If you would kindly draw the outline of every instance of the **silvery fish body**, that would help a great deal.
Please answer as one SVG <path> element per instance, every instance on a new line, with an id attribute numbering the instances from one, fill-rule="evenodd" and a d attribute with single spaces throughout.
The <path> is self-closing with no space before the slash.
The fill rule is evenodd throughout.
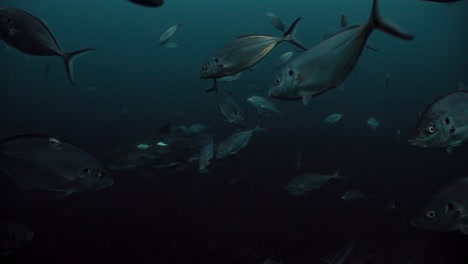
<path id="1" fill-rule="evenodd" d="M 271 24 L 276 28 L 282 32 L 285 32 L 285 28 L 284 24 L 280 18 L 275 14 L 270 12 L 267 12 L 268 19 L 269 19 Z"/>
<path id="2" fill-rule="evenodd" d="M 214 91 L 217 87 L 216 80 L 220 78 L 236 74 L 244 70 L 251 68 L 266 56 L 280 43 L 284 41 L 290 42 L 300 48 L 306 51 L 306 48 L 296 40 L 295 35 L 297 25 L 301 18 L 298 17 L 287 32 L 283 36 L 277 37 L 262 35 L 250 35 L 241 37 L 229 42 L 212 54 L 203 65 L 202 69 L 200 70 L 199 77 L 202 79 L 213 79 L 214 82 L 213 86 L 205 91 Z"/>
<path id="3" fill-rule="evenodd" d="M 411 222 L 413 226 L 424 229 L 436 231 L 452 231 L 459 230 L 468 236 L 468 177 L 463 177 L 452 182 L 438 191 L 423 208 L 421 208 Z"/>
<path id="4" fill-rule="evenodd" d="M 235 99 L 232 94 L 225 90 L 221 89 L 216 89 L 217 96 L 218 106 L 221 112 L 226 119 L 227 122 L 238 125 L 244 127 L 245 124 L 243 111 L 237 103 Z"/>
<path id="5" fill-rule="evenodd" d="M 312 96 L 316 96 L 321 94 L 340 85 L 349 75 L 355 66 L 360 56 L 368 38 L 374 29 L 379 29 L 400 38 L 409 40 L 414 37 L 402 31 L 383 18 L 380 13 L 377 0 L 374 0 L 373 5 L 372 12 L 368 22 L 362 25 L 350 26 L 324 40 L 312 48 L 308 50 L 287 64 L 276 78 L 274 85 L 270 88 L 268 96 L 282 100 L 297 100 L 302 99 L 304 104 L 307 104 Z"/>
<path id="6" fill-rule="evenodd" d="M 94 50 L 91 48 L 84 49 L 68 53 L 63 51 L 51 31 L 44 22 L 31 14 L 19 9 L 14 8 L 0 9 L 0 38 L 9 45 L 14 47 L 25 54 L 40 56 L 58 56 L 63 58 L 66 68 L 69 80 L 74 84 L 73 66 L 72 63 L 75 58 Z"/>
<path id="7" fill-rule="evenodd" d="M 214 143 L 212 137 L 209 137 L 208 141 L 201 147 L 198 159 L 199 163 L 199 166 L 198 171 L 201 172 L 205 172 L 206 169 L 210 164 L 211 159 L 214 157 Z"/>
<path id="8" fill-rule="evenodd" d="M 335 114 L 331 114 L 324 119 L 323 122 L 324 123 L 335 123 L 339 121 L 342 117 L 342 114 L 334 113 Z"/>
<path id="9" fill-rule="evenodd" d="M 98 190 L 109 187 L 113 184 L 113 180 L 100 161 L 88 153 L 74 145 L 68 142 L 51 137 L 39 135 L 24 135 L 6 139 L 0 143 L 0 164 L 15 181 L 24 189 L 32 190 L 33 189 L 59 192 L 65 195 L 75 192 L 80 192 Z"/>
<path id="10" fill-rule="evenodd" d="M 259 96 L 254 95 L 248 98 L 247 97 L 247 101 L 257 108 L 257 109 L 261 114 L 274 115 L 281 115 L 281 112 L 275 104 L 266 98 Z"/>
<path id="11" fill-rule="evenodd" d="M 175 25 L 167 29 L 161 36 L 159 41 L 159 45 L 163 45 L 165 44 L 173 37 L 177 30 L 181 25 L 180 23 Z"/>
<path id="12" fill-rule="evenodd" d="M 317 189 L 321 187 L 331 179 L 344 179 L 344 177 L 339 174 L 339 169 L 333 174 L 327 174 L 305 173 L 297 176 L 292 179 L 286 184 L 285 189 L 290 194 L 296 196 L 301 196 L 306 194 L 306 192 Z"/>
<path id="13" fill-rule="evenodd" d="M 236 154 L 238 151 L 247 146 L 254 132 L 259 131 L 265 130 L 259 126 L 260 119 L 259 117 L 256 127 L 253 129 L 237 132 L 233 134 L 219 144 L 217 150 L 216 158 L 219 159 L 225 158 L 225 157 Z"/>
<path id="14" fill-rule="evenodd" d="M 453 147 L 461 145 L 468 137 L 468 91 L 462 88 L 463 85 L 460 85 L 460 89 L 440 96 L 430 103 L 421 114 L 417 123 L 413 137 L 409 141 L 410 144 L 415 146 L 429 148 Z"/>

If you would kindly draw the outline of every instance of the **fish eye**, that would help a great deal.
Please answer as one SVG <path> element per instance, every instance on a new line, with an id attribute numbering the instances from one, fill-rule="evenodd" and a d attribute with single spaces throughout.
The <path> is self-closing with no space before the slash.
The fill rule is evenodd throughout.
<path id="1" fill-rule="evenodd" d="M 278 85 L 281 83 L 281 78 L 279 77 L 275 80 L 275 84 Z"/>
<path id="2" fill-rule="evenodd" d="M 448 203 L 447 206 L 448 209 L 451 210 L 455 207 L 454 206 L 453 203 Z"/>
<path id="3" fill-rule="evenodd" d="M 431 219 L 433 219 L 436 215 L 435 211 L 430 211 L 426 213 L 426 218 Z"/>
<path id="4" fill-rule="evenodd" d="M 445 117 L 445 121 L 446 125 L 449 125 L 450 123 L 450 121 L 448 117 Z"/>
<path id="5" fill-rule="evenodd" d="M 288 73 L 289 75 L 290 76 L 291 76 L 295 73 L 291 70 L 290 69 Z"/>
<path id="6" fill-rule="evenodd" d="M 206 70 L 210 68 L 210 64 L 206 64 L 203 66 L 203 70 L 204 69 Z"/>
<path id="7" fill-rule="evenodd" d="M 435 133 L 435 127 L 432 125 L 428 125 L 430 126 L 427 126 L 425 130 L 428 134 L 432 134 Z"/>

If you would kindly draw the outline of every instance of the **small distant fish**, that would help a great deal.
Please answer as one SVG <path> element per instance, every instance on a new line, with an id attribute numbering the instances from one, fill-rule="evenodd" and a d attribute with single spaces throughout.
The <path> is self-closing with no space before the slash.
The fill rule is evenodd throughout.
<path id="1" fill-rule="evenodd" d="M 370 117 L 367 121 L 367 125 L 371 127 L 374 131 L 375 130 L 380 126 L 380 121 L 379 121 L 373 117 Z"/>
<path id="2" fill-rule="evenodd" d="M 344 264 L 346 260 L 351 253 L 355 244 L 355 241 L 351 241 L 343 248 L 342 248 L 332 260 L 327 263 L 331 264 Z"/>
<path id="3" fill-rule="evenodd" d="M 0 256 L 5 257 L 14 251 L 24 246 L 34 238 L 34 232 L 30 229 L 21 223 L 9 219 L 5 219 L 1 218 L 0 221 Z"/>
<path id="4" fill-rule="evenodd" d="M 442 95 L 434 99 L 425 109 L 420 116 L 415 127 L 412 138 L 408 141 L 410 145 L 426 148 L 447 148 L 448 153 L 455 147 L 461 145 L 464 141 L 468 139 L 468 91 L 462 83 L 459 83 L 459 89 Z"/>
<path id="5" fill-rule="evenodd" d="M 257 110 L 260 114 L 273 115 L 279 115 L 283 114 L 281 112 L 275 104 L 266 98 L 259 96 L 254 95 L 248 98 L 247 99 L 247 103 L 248 102 L 258 109 Z"/>
<path id="6" fill-rule="evenodd" d="M 342 195 L 342 199 L 349 202 L 352 201 L 360 200 L 365 199 L 367 200 L 370 195 L 364 196 L 359 190 L 355 189 L 352 189 L 347 191 Z"/>
<path id="7" fill-rule="evenodd" d="M 348 27 L 348 20 L 345 14 L 342 14 L 341 17 L 340 24 L 341 28 L 345 28 Z"/>
<path id="8" fill-rule="evenodd" d="M 199 164 L 198 171 L 202 173 L 207 171 L 206 170 L 206 169 L 210 164 L 211 159 L 214 157 L 214 145 L 212 137 L 209 137 L 208 141 L 201 147 L 198 158 Z"/>
<path id="9" fill-rule="evenodd" d="M 294 52 L 292 50 L 281 55 L 278 60 L 275 64 L 275 69 L 278 69 L 284 66 L 289 60 L 292 56 Z"/>
<path id="10" fill-rule="evenodd" d="M 218 80 L 222 82 L 229 82 L 237 80 L 240 78 L 243 72 L 241 72 L 231 75 L 220 78 Z"/>
<path id="11" fill-rule="evenodd" d="M 378 29 L 392 35 L 405 40 L 411 40 L 415 37 L 406 33 L 383 17 L 379 9 L 377 0 L 374 0 L 370 18 L 365 24 L 352 26 L 346 28 L 324 40 L 319 43 L 291 61 L 284 67 L 276 77 L 273 86 L 269 88 L 268 96 L 281 100 L 301 100 L 305 106 L 313 96 L 317 96 L 335 88 L 345 81 L 354 68 L 360 57 L 363 49 L 369 37 L 374 30 Z"/>
<path id="12" fill-rule="evenodd" d="M 281 19 L 275 14 L 270 12 L 268 12 L 266 13 L 269 20 L 272 25 L 279 30 L 284 33 L 285 31 L 285 26 Z"/>
<path id="13" fill-rule="evenodd" d="M 390 82 L 391 75 L 388 73 L 385 78 L 385 90 L 388 95 Z"/>
<path id="14" fill-rule="evenodd" d="M 137 149 L 146 150 L 150 148 L 150 145 L 146 144 L 139 144 L 135 147 L 139 148 Z"/>
<path id="15" fill-rule="evenodd" d="M 297 26 L 301 18 L 297 18 L 287 32 L 282 36 L 276 37 L 264 35 L 250 35 L 241 37 L 231 41 L 213 53 L 203 65 L 198 76 L 202 79 L 213 79 L 213 86 L 205 90 L 207 92 L 215 91 L 217 87 L 217 79 L 227 76 L 233 75 L 240 72 L 251 68 L 266 56 L 280 43 L 284 41 L 287 41 L 306 51 L 305 46 L 300 43 L 295 37 Z"/>
<path id="16" fill-rule="evenodd" d="M 307 191 L 318 189 L 326 183 L 331 179 L 338 179 L 343 180 L 345 178 L 339 174 L 340 168 L 332 174 L 325 174 L 305 173 L 295 177 L 286 184 L 285 189 L 290 194 L 296 196 L 300 196 L 305 195 Z"/>
<path id="17" fill-rule="evenodd" d="M 50 68 L 50 64 L 46 64 L 44 68 L 44 76 L 47 80 L 48 77 L 48 75 Z"/>
<path id="18" fill-rule="evenodd" d="M 231 155 L 235 154 L 243 148 L 247 146 L 254 132 L 258 131 L 262 131 L 266 130 L 260 127 L 260 116 L 257 121 L 256 127 L 253 129 L 243 131 L 239 132 L 233 134 L 218 145 L 216 157 L 217 159 L 221 159 Z"/>
<path id="19" fill-rule="evenodd" d="M 160 146 L 164 147 L 168 146 L 168 144 L 161 141 L 157 143 L 157 146 Z"/>
<path id="20" fill-rule="evenodd" d="M 71 52 L 66 52 L 62 50 L 51 31 L 44 22 L 26 11 L 14 8 L 7 8 L 5 9 L 0 9 L 0 28 L 2 29 L 0 32 L 0 38 L 9 45 L 14 47 L 25 54 L 40 56 L 60 56 L 64 61 L 69 80 L 73 85 L 75 84 L 73 68 L 73 63 L 74 59 L 95 50 L 93 47 Z"/>
<path id="21" fill-rule="evenodd" d="M 11 137 L 0 142 L 0 163 L 10 177 L 14 179 L 24 190 L 45 190 L 57 192 L 59 193 L 58 197 L 62 198 L 67 196 L 72 193 L 99 190 L 109 187 L 113 184 L 113 180 L 99 160 L 80 148 L 66 141 L 52 137 L 40 135 L 20 135 L 22 136 Z"/>
<path id="22" fill-rule="evenodd" d="M 324 123 L 335 123 L 342 119 L 342 114 L 336 113 L 332 114 L 331 114 L 324 119 L 323 122 Z"/>
<path id="23" fill-rule="evenodd" d="M 414 227 L 436 231 L 453 231 L 458 230 L 468 236 L 468 177 L 464 177 L 455 180 L 439 190 L 415 215 L 410 222 Z"/>
<path id="24" fill-rule="evenodd" d="M 241 127 L 245 127 L 245 120 L 242 109 L 240 107 L 237 103 L 233 95 L 227 91 L 222 89 L 218 89 L 216 90 L 218 105 L 220 111 L 225 118 L 227 122 L 238 125 Z"/>
<path id="25" fill-rule="evenodd" d="M 177 30 L 181 25 L 180 23 L 179 23 L 167 29 L 161 36 L 159 41 L 159 45 L 163 45 L 165 44 L 173 37 Z"/>
<path id="26" fill-rule="evenodd" d="M 151 7 L 159 7 L 163 5 L 165 1 L 163 0 L 129 0 L 129 1 L 134 3 L 137 4 L 144 6 Z"/>

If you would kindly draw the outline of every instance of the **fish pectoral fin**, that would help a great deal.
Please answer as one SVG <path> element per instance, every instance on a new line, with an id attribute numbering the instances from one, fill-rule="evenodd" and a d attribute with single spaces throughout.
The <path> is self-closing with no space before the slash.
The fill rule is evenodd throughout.
<path id="1" fill-rule="evenodd" d="M 67 197 L 71 194 L 72 194 L 72 192 L 70 189 L 69 191 L 63 192 L 59 192 L 56 194 L 56 198 L 59 199 L 63 199 Z"/>
<path id="2" fill-rule="evenodd" d="M 302 102 L 304 106 L 308 104 L 312 96 L 311 94 L 304 94 L 302 97 Z"/>

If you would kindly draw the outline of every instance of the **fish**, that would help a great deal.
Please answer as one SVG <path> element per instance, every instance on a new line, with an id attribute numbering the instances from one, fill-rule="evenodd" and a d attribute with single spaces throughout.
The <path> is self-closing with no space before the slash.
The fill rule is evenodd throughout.
<path id="1" fill-rule="evenodd" d="M 34 232 L 29 228 L 23 224 L 13 220 L 4 218 L 0 218 L 0 256 L 5 257 L 14 251 L 24 246 L 31 241 L 34 237 Z"/>
<path id="2" fill-rule="evenodd" d="M 0 165 L 7 173 L 14 180 L 25 190 L 43 190 L 57 192 L 59 198 L 63 198 L 73 193 L 100 190 L 112 186 L 113 180 L 107 170 L 97 158 L 75 145 L 67 141 L 45 135 L 20 135 L 8 138 L 0 142 Z"/>
<path id="3" fill-rule="evenodd" d="M 391 75 L 388 73 L 385 78 L 385 90 L 388 95 L 390 82 Z"/>
<path id="4" fill-rule="evenodd" d="M 373 117 L 371 117 L 367 120 L 366 124 L 374 130 L 376 130 L 380 125 L 380 121 L 379 121 Z"/>
<path id="5" fill-rule="evenodd" d="M 74 87 L 75 81 L 73 67 L 73 61 L 77 58 L 90 52 L 96 50 L 93 48 L 87 48 L 70 52 L 63 51 L 52 32 L 42 20 L 23 10 L 15 8 L 7 8 L 5 9 L 0 9 L 0 37 L 4 42 L 20 51 L 24 54 L 39 56 L 58 56 L 63 59 L 69 80 Z"/>
<path id="6" fill-rule="evenodd" d="M 168 42 L 162 46 L 172 49 L 180 47 L 180 45 L 176 43 L 172 42 Z"/>
<path id="7" fill-rule="evenodd" d="M 221 159 L 231 155 L 235 154 L 242 149 L 247 146 L 254 132 L 260 131 L 264 131 L 265 129 L 260 127 L 261 115 L 257 120 L 256 125 L 254 129 L 246 130 L 239 132 L 233 134 L 219 144 L 217 150 L 216 159 Z"/>
<path id="8" fill-rule="evenodd" d="M 339 174 L 341 168 L 337 170 L 332 174 L 323 174 L 309 173 L 311 172 L 301 174 L 297 176 L 292 179 L 285 185 L 284 189 L 290 194 L 294 196 L 303 196 L 309 191 L 318 189 L 328 182 L 329 180 L 334 179 L 344 180 L 345 178 Z"/>
<path id="9" fill-rule="evenodd" d="M 160 7 L 164 4 L 165 0 L 128 0 L 131 2 L 140 5 L 148 7 Z"/>
<path id="10" fill-rule="evenodd" d="M 387 20 L 383 18 L 380 12 L 377 0 L 373 0 L 373 5 L 371 14 L 369 19 L 365 24 L 347 27 L 304 52 L 286 65 L 280 72 L 275 79 L 273 86 L 269 88 L 268 96 L 281 100 L 301 100 L 305 106 L 313 96 L 317 96 L 340 85 L 349 75 L 353 70 L 360 56 L 368 38 L 375 29 L 378 29 L 392 35 L 405 40 L 413 40 L 413 36 L 401 30 Z"/>
<path id="11" fill-rule="evenodd" d="M 206 168 L 210 165 L 211 160 L 214 156 L 214 143 L 212 137 L 209 137 L 208 141 L 202 146 L 199 153 L 198 160 L 199 164 L 198 171 L 202 173 L 207 172 Z"/>
<path id="12" fill-rule="evenodd" d="M 232 94 L 227 91 L 223 89 L 217 89 L 216 91 L 218 106 L 222 114 L 226 119 L 227 123 L 235 124 L 241 127 L 245 127 L 245 120 L 243 112 L 239 105 L 237 104 L 236 100 Z"/>
<path id="13" fill-rule="evenodd" d="M 172 26 L 165 31 L 161 36 L 159 41 L 159 45 L 163 45 L 167 43 L 174 35 L 178 29 L 182 24 L 181 25 L 180 23 L 173 26 Z"/>
<path id="14" fill-rule="evenodd" d="M 453 91 L 439 96 L 429 103 L 419 117 L 414 130 L 413 134 L 408 141 L 409 145 L 425 148 L 446 148 L 449 153 L 454 147 L 459 146 L 468 138 L 468 90 L 460 82 L 458 90 Z"/>
<path id="15" fill-rule="evenodd" d="M 292 56 L 294 52 L 292 51 L 288 51 L 290 52 L 286 52 L 280 56 L 278 60 L 275 64 L 275 69 L 278 69 L 282 67 L 289 61 Z"/>
<path id="16" fill-rule="evenodd" d="M 323 122 L 324 123 L 335 123 L 342 119 L 342 114 L 336 113 L 332 114 L 331 114 L 324 119 Z"/>
<path id="17" fill-rule="evenodd" d="M 269 12 L 266 13 L 269 20 L 272 25 L 279 30 L 284 33 L 285 31 L 285 26 L 283 22 L 276 14 Z"/>
<path id="18" fill-rule="evenodd" d="M 340 26 L 341 28 L 345 28 L 348 27 L 349 23 L 348 24 L 348 20 L 345 14 L 343 14 L 341 15 Z"/>
<path id="19" fill-rule="evenodd" d="M 247 102 L 248 102 L 258 109 L 257 110 L 260 114 L 271 115 L 282 115 L 281 111 L 278 108 L 275 104 L 268 99 L 260 96 L 254 95 L 247 98 Z"/>
<path id="20" fill-rule="evenodd" d="M 284 41 L 287 41 L 304 50 L 308 49 L 296 39 L 295 35 L 298 23 L 302 19 L 299 17 L 294 22 L 287 32 L 282 36 L 278 37 L 263 35 L 249 35 L 238 38 L 229 42 L 209 56 L 209 57 L 203 65 L 198 76 L 202 79 L 213 79 L 213 86 L 204 91 L 209 92 L 216 90 L 217 86 L 216 80 L 220 78 L 232 75 L 251 68 L 266 56 L 280 43 Z"/>
<path id="21" fill-rule="evenodd" d="M 412 226 L 418 228 L 429 230 L 442 232 L 457 231 L 461 231 L 463 234 L 468 235 L 468 177 L 462 177 L 454 180 L 437 191 L 427 203 L 414 214 L 410 221 Z"/>
<path id="22" fill-rule="evenodd" d="M 342 248 L 332 260 L 327 263 L 332 264 L 344 264 L 346 260 L 351 253 L 354 247 L 355 243 L 355 241 L 351 241 L 343 248 Z"/>
<path id="23" fill-rule="evenodd" d="M 366 199 L 366 200 L 371 196 L 369 195 L 365 196 L 357 189 L 352 189 L 347 191 L 342 195 L 342 199 L 349 202 L 359 200 Z"/>
<path id="24" fill-rule="evenodd" d="M 229 82 L 237 80 L 240 78 L 243 72 L 241 72 L 231 75 L 223 77 L 218 79 L 218 81 L 225 82 Z"/>

